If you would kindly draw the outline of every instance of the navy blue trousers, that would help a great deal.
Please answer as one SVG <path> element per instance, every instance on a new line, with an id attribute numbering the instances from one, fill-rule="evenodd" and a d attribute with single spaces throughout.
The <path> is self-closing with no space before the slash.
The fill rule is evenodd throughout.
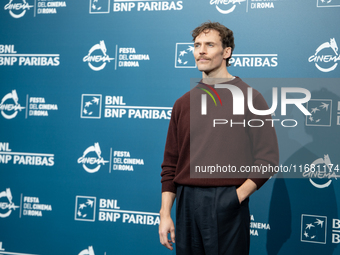
<path id="1" fill-rule="evenodd" d="M 236 193 L 236 186 L 222 187 L 202 187 L 178 186 L 176 198 L 176 255 L 248 255 L 250 243 L 250 216 L 248 204 L 249 200 L 248 198 L 240 204 Z"/>

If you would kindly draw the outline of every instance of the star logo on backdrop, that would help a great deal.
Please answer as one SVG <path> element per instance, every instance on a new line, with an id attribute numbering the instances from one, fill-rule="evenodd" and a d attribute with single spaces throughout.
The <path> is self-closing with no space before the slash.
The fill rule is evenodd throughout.
<path id="1" fill-rule="evenodd" d="M 302 214 L 301 231 L 301 242 L 305 242 L 318 243 L 325 244 L 326 242 L 326 229 L 327 217 L 323 216 Z"/>
<path id="2" fill-rule="evenodd" d="M 88 206 L 90 206 L 92 209 L 94 202 L 95 201 L 88 199 L 86 199 L 88 200 L 84 203 L 79 204 L 79 206 L 77 214 L 80 217 L 84 218 L 88 215 L 85 213 L 86 214 L 82 214 L 82 210 Z"/>
<path id="3" fill-rule="evenodd" d="M 110 11 L 110 0 L 90 0 L 90 6 L 89 13 L 92 14 L 98 14 L 109 13 Z"/>
<path id="4" fill-rule="evenodd" d="M 327 4 L 332 2 L 332 0 L 327 0 L 329 1 L 323 0 L 320 1 L 323 3 L 327 3 Z"/>
<path id="5" fill-rule="evenodd" d="M 84 94 L 82 95 L 81 112 L 81 118 L 93 118 L 100 119 L 101 117 L 101 105 L 102 95 L 96 94 Z"/>
<path id="6" fill-rule="evenodd" d="M 82 221 L 95 221 L 95 212 L 96 198 L 94 197 L 80 196 L 76 196 L 76 201 L 75 216 L 75 220 Z"/>
<path id="7" fill-rule="evenodd" d="M 92 111 L 88 112 L 87 109 L 88 108 L 95 103 L 97 106 L 99 102 L 99 98 L 95 97 L 92 97 L 94 98 L 90 101 L 85 102 L 85 106 L 83 111 L 84 115 L 92 115 L 93 112 Z"/>
<path id="8" fill-rule="evenodd" d="M 307 108 L 311 114 L 312 115 L 306 116 L 306 126 L 330 126 L 331 124 L 331 118 L 332 100 L 326 99 L 311 99 L 307 104 Z"/>
<path id="9" fill-rule="evenodd" d="M 196 67 L 196 63 L 193 55 L 194 49 L 193 43 L 176 43 L 176 49 L 175 64 L 175 68 L 194 68 Z"/>

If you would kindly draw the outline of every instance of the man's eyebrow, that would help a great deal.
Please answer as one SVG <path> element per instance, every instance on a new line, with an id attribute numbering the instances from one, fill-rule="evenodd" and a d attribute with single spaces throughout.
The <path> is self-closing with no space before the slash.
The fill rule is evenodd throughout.
<path id="1" fill-rule="evenodd" d="M 208 41 L 206 42 L 195 42 L 194 45 L 197 44 L 203 44 L 201 43 L 208 44 L 216 44 L 216 42 L 214 42 L 210 41 L 212 42 Z"/>

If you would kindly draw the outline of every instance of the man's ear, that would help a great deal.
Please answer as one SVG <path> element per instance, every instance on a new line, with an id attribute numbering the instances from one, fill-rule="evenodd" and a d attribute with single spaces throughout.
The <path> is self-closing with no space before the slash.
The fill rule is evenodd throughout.
<path id="1" fill-rule="evenodd" d="M 230 57 L 231 55 L 231 47 L 225 47 L 227 48 L 223 49 L 223 58 L 226 59 Z"/>

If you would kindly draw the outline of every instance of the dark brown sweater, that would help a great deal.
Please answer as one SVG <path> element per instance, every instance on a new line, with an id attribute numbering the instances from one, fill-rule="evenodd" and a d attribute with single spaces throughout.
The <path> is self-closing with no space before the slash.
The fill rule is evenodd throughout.
<path id="1" fill-rule="evenodd" d="M 233 115 L 233 98 L 229 89 L 221 88 L 216 89 L 221 99 L 223 106 L 219 102 L 216 95 L 210 90 L 211 94 L 216 98 L 217 107 L 211 97 L 207 94 L 207 115 L 201 115 L 201 95 L 208 93 L 196 87 L 202 87 L 208 90 L 206 86 L 200 84 L 177 100 L 174 105 L 169 126 L 161 172 L 162 192 L 168 191 L 176 193 L 176 185 L 183 185 L 209 187 L 214 186 L 240 186 L 248 178 L 255 182 L 258 190 L 264 184 L 273 173 L 242 172 L 238 170 L 247 166 L 277 166 L 279 161 L 279 154 L 276 133 L 271 121 L 265 121 L 272 117 L 256 115 L 249 111 L 247 103 L 247 90 L 249 86 L 238 77 L 226 83 L 236 86 L 243 91 L 244 99 L 244 115 Z M 253 89 L 253 104 L 255 109 L 262 110 L 269 109 L 263 97 L 259 92 Z M 234 167 L 238 171 L 235 173 L 227 172 L 211 173 L 204 172 L 204 166 L 213 166 L 218 169 L 217 165 Z M 221 119 L 228 120 L 227 124 L 220 124 L 213 126 L 214 119 Z M 264 123 L 262 127 L 251 127 L 251 125 L 260 126 Z M 197 173 L 201 168 L 201 172 Z"/>

